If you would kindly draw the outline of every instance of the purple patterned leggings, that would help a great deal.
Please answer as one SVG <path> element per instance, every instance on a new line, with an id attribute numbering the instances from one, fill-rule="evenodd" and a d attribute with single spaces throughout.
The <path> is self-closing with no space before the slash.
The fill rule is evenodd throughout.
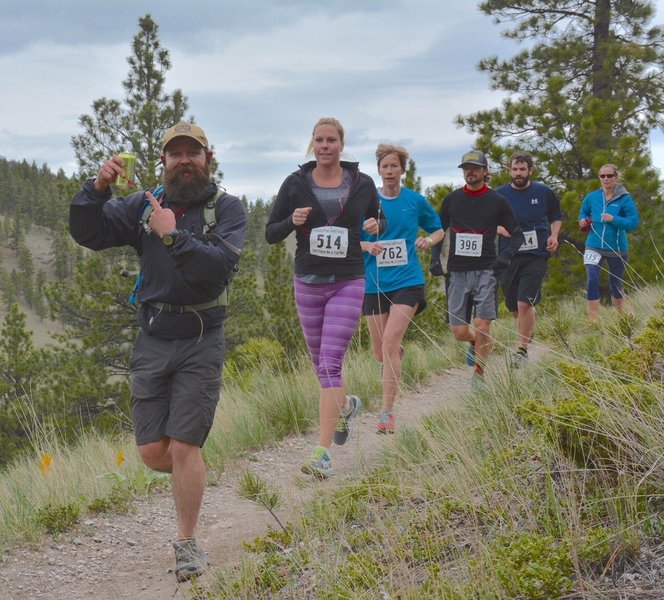
<path id="1" fill-rule="evenodd" d="M 334 388 L 344 386 L 341 373 L 344 357 L 359 321 L 364 296 L 365 282 L 363 278 L 348 280 L 327 284 L 309 284 L 301 282 L 296 276 L 294 283 L 295 299 L 300 322 L 314 368 L 322 388 Z"/>

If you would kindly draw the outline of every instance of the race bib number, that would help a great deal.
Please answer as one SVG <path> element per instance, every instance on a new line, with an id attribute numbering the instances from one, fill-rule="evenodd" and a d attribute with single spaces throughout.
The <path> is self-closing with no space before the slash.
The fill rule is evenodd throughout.
<path id="1" fill-rule="evenodd" d="M 332 226 L 316 227 L 311 231 L 310 238 L 310 254 L 316 256 L 336 258 L 346 258 L 348 249 L 348 230 L 345 228 Z"/>
<path id="2" fill-rule="evenodd" d="M 483 238 L 482 234 L 462 233 L 456 233 L 455 254 L 459 256 L 481 257 L 482 253 L 482 246 Z"/>
<path id="3" fill-rule="evenodd" d="M 584 264 L 594 265 L 598 265 L 602 258 L 601 254 L 593 250 L 586 249 L 584 255 Z"/>
<path id="4" fill-rule="evenodd" d="M 395 239 L 393 240 L 381 240 L 380 242 L 384 247 L 383 251 L 378 255 L 376 257 L 378 267 L 389 267 L 406 265 L 408 262 L 406 239 Z"/>
<path id="5" fill-rule="evenodd" d="M 521 246 L 520 245 L 519 251 L 529 251 L 538 249 L 538 241 L 536 229 L 531 231 L 523 231 L 525 239 Z"/>

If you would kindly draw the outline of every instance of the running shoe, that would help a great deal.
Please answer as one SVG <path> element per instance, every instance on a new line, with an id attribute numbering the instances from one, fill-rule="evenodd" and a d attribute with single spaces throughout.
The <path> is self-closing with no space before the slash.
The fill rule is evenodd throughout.
<path id="1" fill-rule="evenodd" d="M 473 344 L 469 344 L 465 356 L 465 361 L 467 366 L 471 367 L 475 366 L 476 362 L 475 357 L 475 347 Z"/>
<path id="2" fill-rule="evenodd" d="M 176 540 L 173 544 L 176 561 L 175 574 L 178 581 L 182 582 L 199 575 L 209 566 L 209 560 L 196 540 L 192 538 L 187 539 Z"/>
<path id="3" fill-rule="evenodd" d="M 517 352 L 512 356 L 512 360 L 511 364 L 513 368 L 517 369 L 521 367 L 526 365 L 528 361 L 528 354 L 521 352 Z"/>
<path id="4" fill-rule="evenodd" d="M 313 450 L 309 459 L 302 465 L 301 470 L 304 474 L 312 475 L 320 479 L 326 479 L 336 473 L 332 467 L 330 455 L 324 447 L 317 445 Z"/>
<path id="5" fill-rule="evenodd" d="M 392 413 L 387 411 L 383 411 L 380 416 L 378 422 L 376 433 L 381 434 L 393 434 L 395 431 L 395 421 L 394 417 Z"/>
<path id="6" fill-rule="evenodd" d="M 345 412 L 343 410 L 339 418 L 333 440 L 336 445 L 344 445 L 352 435 L 353 429 L 353 424 L 352 422 L 361 409 L 362 404 L 359 397 L 354 395 L 349 395 L 347 403 L 349 407 Z"/>

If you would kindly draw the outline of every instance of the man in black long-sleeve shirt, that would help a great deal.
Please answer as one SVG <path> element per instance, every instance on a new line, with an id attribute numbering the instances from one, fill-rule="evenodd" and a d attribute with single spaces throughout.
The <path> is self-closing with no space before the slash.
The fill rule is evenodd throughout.
<path id="1" fill-rule="evenodd" d="M 219 397 L 224 350 L 223 324 L 226 314 L 226 288 L 231 274 L 238 263 L 247 225 L 246 211 L 239 198 L 226 194 L 212 182 L 209 166 L 213 154 L 202 128 L 190 123 L 179 123 L 166 131 L 162 146 L 164 185 L 149 191 L 139 191 L 120 198 L 112 198 L 111 187 L 124 172 L 125 162 L 117 155 L 102 164 L 95 179 L 88 180 L 72 201 L 70 208 L 70 233 L 78 243 L 93 250 L 129 245 L 136 249 L 140 259 L 141 277 L 136 297 L 140 307 L 138 318 L 140 329 L 130 360 L 132 412 L 136 441 L 143 462 L 152 469 L 172 474 L 172 487 L 178 522 L 178 538 L 173 544 L 176 557 L 175 575 L 181 581 L 199 574 L 207 565 L 207 559 L 194 537 L 206 481 L 201 449 L 210 430 Z M 215 219 L 206 219 L 206 213 L 213 208 Z"/>
<path id="2" fill-rule="evenodd" d="M 439 212 L 444 230 L 450 234 L 450 245 L 448 262 L 449 282 L 447 293 L 449 321 L 454 339 L 470 342 L 466 354 L 466 363 L 474 368 L 474 381 L 480 381 L 484 374 L 484 367 L 492 348 L 491 323 L 497 316 L 497 305 L 496 298 L 497 284 L 496 275 L 505 268 L 524 240 L 522 231 L 507 200 L 486 185 L 485 180 L 489 172 L 487 159 L 481 151 L 473 150 L 465 153 L 459 166 L 463 171 L 465 186 L 453 191 L 444 198 Z M 511 234 L 510 243 L 498 256 L 496 252 L 496 232 L 500 225 Z M 475 318 L 472 329 L 468 320 L 472 302 L 475 308 Z"/>

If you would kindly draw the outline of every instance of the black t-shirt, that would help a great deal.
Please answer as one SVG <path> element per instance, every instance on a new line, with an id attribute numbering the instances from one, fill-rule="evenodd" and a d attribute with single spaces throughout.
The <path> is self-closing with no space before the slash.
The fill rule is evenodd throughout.
<path id="1" fill-rule="evenodd" d="M 477 192 L 460 188 L 447 195 L 443 200 L 439 213 L 443 227 L 449 235 L 450 246 L 448 264 L 448 271 L 468 271 L 489 269 L 496 256 L 496 232 L 498 226 L 503 226 L 510 234 L 521 233 L 521 229 L 507 199 L 486 186 Z"/>

